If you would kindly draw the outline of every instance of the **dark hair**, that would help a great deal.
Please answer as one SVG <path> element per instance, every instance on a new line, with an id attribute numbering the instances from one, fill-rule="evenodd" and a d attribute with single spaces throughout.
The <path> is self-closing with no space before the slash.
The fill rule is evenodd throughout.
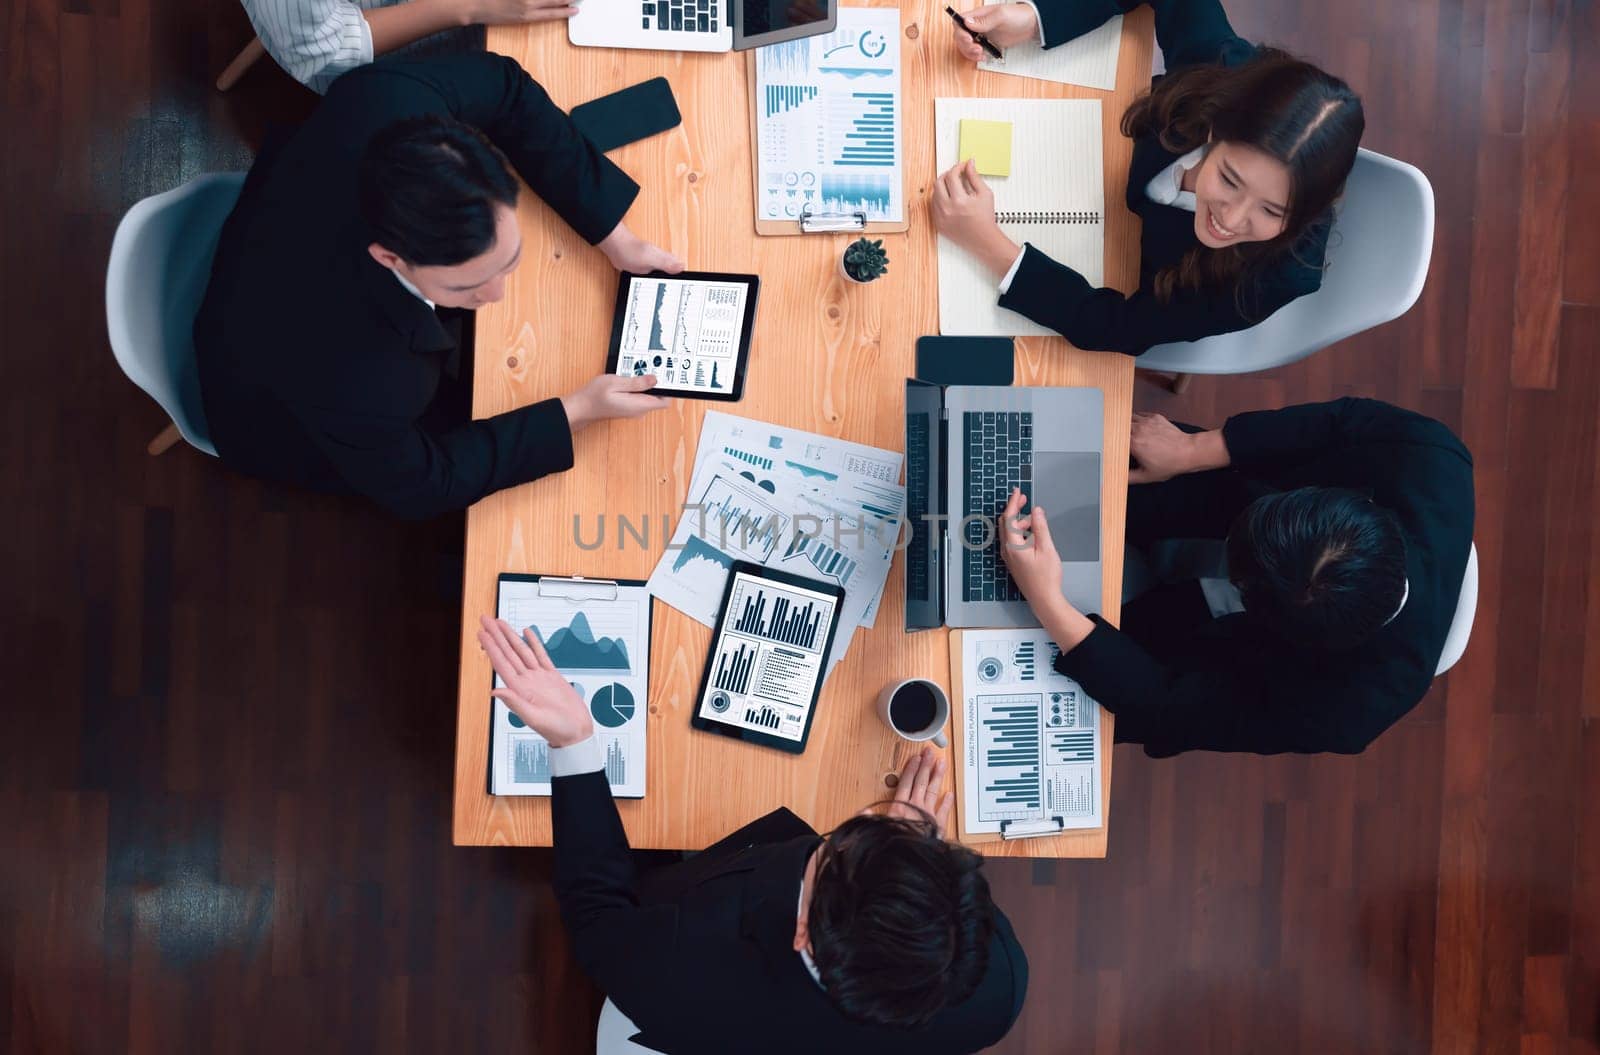
<path id="1" fill-rule="evenodd" d="M 963 1000 L 975 992 L 988 966 L 988 948 L 993 929 L 993 906 L 978 854 L 940 838 L 932 819 L 910 820 L 869 813 L 850 819 L 833 831 L 820 848 L 808 917 L 813 957 L 830 1000 L 851 1020 L 910 1030 L 925 1025 L 942 1009 Z"/>
<path id="2" fill-rule="evenodd" d="M 504 157 L 480 131 L 464 123 L 435 114 L 400 120 L 381 129 L 368 144 L 358 166 L 359 207 L 373 240 L 415 266 L 452 266 L 481 255 L 495 244 L 495 205 L 515 207 L 519 186 Z"/>
<path id="3" fill-rule="evenodd" d="M 1330 651 L 1357 645 L 1393 617 L 1406 592 L 1406 544 L 1395 516 L 1358 492 L 1337 488 L 1307 487 L 1260 497 L 1236 517 L 1227 540 L 1228 574 L 1240 591 L 1246 608 L 1288 639 Z"/>
<path id="4" fill-rule="evenodd" d="M 1210 140 L 1252 146 L 1285 164 L 1290 172 L 1290 193 L 1283 231 L 1273 239 L 1215 249 L 1196 245 L 1175 265 L 1163 269 L 1153 280 L 1156 299 L 1166 301 L 1180 288 L 1233 288 L 1240 311 L 1254 315 L 1253 306 L 1246 303 L 1246 278 L 1272 260 L 1290 251 L 1308 230 L 1331 223 L 1331 210 L 1353 165 L 1365 126 L 1361 99 L 1342 80 L 1309 63 L 1273 48 L 1261 48 L 1254 59 L 1238 66 L 1204 65 L 1189 67 L 1164 76 L 1122 115 L 1122 132 L 1134 139 L 1155 133 L 1165 150 L 1183 155 Z"/>

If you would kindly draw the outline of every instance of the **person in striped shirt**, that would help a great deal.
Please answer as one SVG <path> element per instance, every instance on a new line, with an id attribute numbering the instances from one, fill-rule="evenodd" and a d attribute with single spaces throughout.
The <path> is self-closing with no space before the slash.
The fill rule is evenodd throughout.
<path id="1" fill-rule="evenodd" d="M 340 74 L 404 48 L 410 56 L 451 44 L 456 32 L 472 26 L 526 23 L 566 18 L 578 10 L 569 0 L 240 0 L 264 48 L 287 73 L 316 92 L 323 93 Z"/>

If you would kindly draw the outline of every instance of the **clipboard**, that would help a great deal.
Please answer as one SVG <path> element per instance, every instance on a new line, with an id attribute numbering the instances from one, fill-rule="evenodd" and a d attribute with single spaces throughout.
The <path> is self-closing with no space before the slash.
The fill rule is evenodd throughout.
<path id="1" fill-rule="evenodd" d="M 966 716 L 963 656 L 964 644 L 964 631 L 954 630 L 948 636 L 951 668 L 951 703 L 952 743 L 956 753 L 951 766 L 954 779 L 956 827 L 955 832 L 957 842 L 969 845 L 989 844 L 1025 838 L 1047 837 L 1068 832 L 1061 817 L 1012 826 L 1010 821 L 1002 822 L 1002 831 L 998 833 L 979 832 L 970 834 L 965 827 L 965 767 L 962 754 L 967 748 L 969 742 L 965 725 Z"/>
<path id="2" fill-rule="evenodd" d="M 646 581 L 633 579 L 596 579 L 579 576 L 570 577 L 536 574 L 502 573 L 497 577 L 495 610 L 497 618 L 501 609 L 502 588 L 505 583 L 532 583 L 537 587 L 535 595 L 539 600 L 562 601 L 571 604 L 574 617 L 579 615 L 584 602 L 615 602 L 624 588 L 635 588 L 642 592 L 643 652 L 637 663 L 630 663 L 630 677 L 636 679 L 646 698 L 628 701 L 641 725 L 637 734 L 641 741 L 647 740 L 646 717 L 648 711 L 649 655 L 653 626 L 654 603 L 646 591 Z M 490 706 L 489 752 L 486 758 L 486 792 L 494 797 L 495 752 L 498 742 L 496 723 L 500 716 L 501 706 Z M 616 685 L 605 679 L 618 677 L 614 670 L 610 675 L 598 673 L 600 686 L 610 685 L 614 693 L 606 699 L 611 713 L 617 713 Z M 619 798 L 638 798 L 644 795 L 642 788 L 636 795 L 619 791 L 613 779 L 613 795 Z M 610 735 L 605 722 L 596 721 L 596 733 Z M 579 689 L 592 708 L 598 705 L 589 693 Z M 534 792 L 501 792 L 501 795 L 547 795 Z M 494 675 L 491 673 L 490 688 L 494 688 Z M 640 671 L 636 676 L 631 673 L 635 666 Z M 608 778 L 612 777 L 608 759 Z M 556 634 L 549 634 L 549 640 L 553 641 Z M 647 756 L 641 765 L 647 766 Z"/>
<path id="3" fill-rule="evenodd" d="M 746 53 L 746 71 L 749 93 L 750 146 L 752 154 L 752 211 L 756 233 L 765 236 L 798 235 L 816 233 L 844 233 L 861 234 L 906 232 L 909 228 L 909 198 L 904 194 L 908 166 L 903 155 L 899 177 L 907 214 L 898 222 L 869 222 L 863 212 L 839 213 L 811 212 L 809 205 L 803 208 L 798 219 L 763 219 L 759 214 L 762 194 L 759 125 L 760 102 L 758 97 L 757 50 Z M 903 112 L 906 101 L 902 93 L 901 106 Z M 901 131 L 903 137 L 906 130 L 902 119 Z"/>

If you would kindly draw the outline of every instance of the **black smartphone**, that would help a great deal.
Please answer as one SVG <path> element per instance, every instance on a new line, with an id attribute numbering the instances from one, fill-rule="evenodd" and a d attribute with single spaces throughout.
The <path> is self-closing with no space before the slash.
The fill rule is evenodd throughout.
<path id="1" fill-rule="evenodd" d="M 969 385 L 1010 386 L 1014 380 L 1014 343 L 1010 337 L 960 337 L 924 336 L 917 339 L 915 350 L 915 378 L 920 381 L 941 385 Z"/>
<path id="2" fill-rule="evenodd" d="M 581 132 L 603 152 L 608 151 L 676 127 L 681 123 L 681 116 L 669 83 L 665 77 L 657 77 L 600 98 L 575 106 L 570 116 Z"/>

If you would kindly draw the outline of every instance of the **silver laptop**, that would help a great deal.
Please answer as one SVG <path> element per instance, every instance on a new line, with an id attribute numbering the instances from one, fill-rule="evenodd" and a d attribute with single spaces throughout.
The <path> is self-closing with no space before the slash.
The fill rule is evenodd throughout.
<path id="1" fill-rule="evenodd" d="M 568 19 L 569 40 L 573 45 L 603 47 L 704 52 L 723 52 L 753 48 L 833 31 L 837 25 L 837 0 L 817 0 L 799 5 L 790 0 L 576 0 L 579 12 Z"/>
<path id="2" fill-rule="evenodd" d="M 1020 627 L 1040 625 L 1009 576 L 1000 549 L 1002 540 L 997 521 L 1014 486 L 1047 511 L 1052 538 L 1062 562 L 1061 589 L 1070 602 L 1087 613 L 1101 609 L 1101 497 L 1104 399 L 1098 388 L 944 387 L 908 380 L 906 390 L 908 510 L 913 529 L 906 570 L 906 629 L 950 627 Z"/>

